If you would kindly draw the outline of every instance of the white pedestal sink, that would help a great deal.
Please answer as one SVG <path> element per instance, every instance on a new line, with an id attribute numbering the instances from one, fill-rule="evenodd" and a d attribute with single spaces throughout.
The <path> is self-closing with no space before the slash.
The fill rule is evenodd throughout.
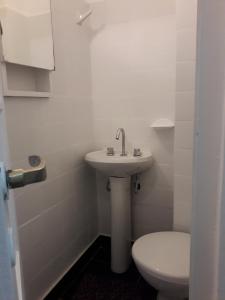
<path id="1" fill-rule="evenodd" d="M 127 271 L 130 262 L 131 234 L 131 197 L 130 193 L 131 185 L 130 187 L 131 175 L 138 174 L 150 168 L 152 161 L 152 153 L 144 153 L 139 157 L 135 157 L 129 154 L 126 156 L 120 156 L 120 153 L 117 153 L 113 156 L 108 156 L 104 150 L 93 152 L 86 154 L 85 159 L 92 167 L 110 177 L 111 193 L 111 268 L 114 273 L 123 273 Z"/>

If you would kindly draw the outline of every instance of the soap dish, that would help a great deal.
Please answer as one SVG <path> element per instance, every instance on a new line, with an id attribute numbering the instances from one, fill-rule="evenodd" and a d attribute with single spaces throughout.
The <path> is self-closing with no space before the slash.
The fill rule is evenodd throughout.
<path id="1" fill-rule="evenodd" d="M 155 121 L 151 126 L 151 128 L 158 129 L 171 129 L 175 127 L 175 126 L 174 122 L 169 119 L 159 119 Z"/>

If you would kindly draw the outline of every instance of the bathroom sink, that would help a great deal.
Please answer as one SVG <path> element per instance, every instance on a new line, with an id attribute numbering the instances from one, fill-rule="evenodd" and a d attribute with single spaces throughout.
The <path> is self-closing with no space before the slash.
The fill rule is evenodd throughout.
<path id="1" fill-rule="evenodd" d="M 130 154 L 126 155 L 125 142 L 125 131 L 120 127 L 116 135 L 119 137 L 119 132 L 122 136 L 122 151 L 118 152 L 114 152 L 113 148 L 107 148 L 107 150 L 102 150 L 93 152 L 86 154 L 85 159 L 87 163 L 97 170 L 101 172 L 109 177 L 111 205 L 111 270 L 116 273 L 121 274 L 127 271 L 131 260 L 130 257 L 131 253 L 130 249 L 131 243 L 131 191 L 132 187 L 131 182 L 131 176 L 142 172 L 150 168 L 153 160 L 151 152 L 143 152 L 141 156 L 134 156 Z M 111 156 L 107 155 L 107 153 L 115 154 Z M 140 149 L 134 149 L 134 151 Z"/>
<path id="2" fill-rule="evenodd" d="M 112 156 L 108 156 L 104 150 L 99 150 L 101 151 L 97 151 L 89 153 L 85 156 L 85 160 L 94 168 L 99 171 L 111 177 L 128 177 L 132 175 L 140 173 L 148 169 L 151 165 L 153 160 L 151 152 L 144 152 L 141 156 L 135 157 L 130 154 L 126 156 L 121 156 L 119 152 Z"/>

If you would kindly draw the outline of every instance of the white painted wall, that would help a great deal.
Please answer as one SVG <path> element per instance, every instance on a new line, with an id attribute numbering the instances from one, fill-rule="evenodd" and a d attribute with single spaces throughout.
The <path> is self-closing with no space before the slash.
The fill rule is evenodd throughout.
<path id="1" fill-rule="evenodd" d="M 177 38 L 176 72 L 176 97 L 175 130 L 174 161 L 174 173 L 175 177 L 174 184 L 174 213 L 173 224 L 174 230 L 181 231 L 190 232 L 191 220 L 192 190 L 193 138 L 194 109 L 195 101 L 195 73 L 196 57 L 197 5 L 197 0 L 176 0 Z"/>
<path id="2" fill-rule="evenodd" d="M 85 8 L 83 2 L 69 0 L 66 5 L 61 1 L 52 1 L 53 7 L 53 22 L 56 63 L 56 72 L 52 73 L 52 85 L 53 95 L 51 99 L 6 99 L 6 112 L 12 162 L 14 167 L 27 167 L 27 157 L 31 154 L 39 154 L 47 161 L 48 177 L 46 182 L 28 187 L 17 191 L 15 196 L 16 209 L 19 228 L 19 238 L 22 260 L 22 268 L 27 300 L 36 300 L 41 298 L 97 235 L 98 231 L 97 224 L 97 205 L 95 195 L 95 174 L 83 161 L 84 154 L 94 148 L 91 98 L 91 84 L 89 46 L 90 42 L 89 33 L 86 28 L 77 26 L 75 22 L 75 11 Z"/>
<path id="3" fill-rule="evenodd" d="M 225 299 L 224 280 L 225 275 L 224 238 L 224 172 L 225 110 L 225 38 L 225 1 L 199 0 L 198 27 L 197 78 L 196 113 L 195 146 L 194 191 L 192 233 L 191 274 L 191 280 L 190 299 L 219 300 Z"/>
<path id="4" fill-rule="evenodd" d="M 149 232 L 172 229 L 173 199 L 173 130 L 155 131 L 149 127 L 158 118 L 174 119 L 175 77 L 175 60 L 176 42 L 175 15 L 176 9 L 174 0 L 165 1 L 141 0 L 130 1 L 124 0 L 108 0 L 92 4 L 94 11 L 91 24 L 93 32 L 91 48 L 93 104 L 95 127 L 95 137 L 96 147 L 100 149 L 107 146 L 113 146 L 121 150 L 121 142 L 114 141 L 117 127 L 124 127 L 127 135 L 127 149 L 132 150 L 133 146 L 151 150 L 155 159 L 153 168 L 141 176 L 142 188 L 139 194 L 133 196 L 133 234 L 134 238 Z M 99 229 L 101 233 L 110 234 L 110 194 L 105 190 L 107 178 L 98 173 L 98 181 Z"/>

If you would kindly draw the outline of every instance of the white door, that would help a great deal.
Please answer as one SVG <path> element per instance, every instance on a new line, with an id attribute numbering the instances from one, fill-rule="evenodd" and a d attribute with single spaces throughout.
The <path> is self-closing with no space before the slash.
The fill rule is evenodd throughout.
<path id="1" fill-rule="evenodd" d="M 6 179 L 5 168 L 9 166 L 8 154 L 7 141 L 7 137 L 5 124 L 4 105 L 3 96 L 0 90 L 0 300 L 15 300 L 19 299 L 19 295 L 18 290 L 21 290 L 20 282 L 17 283 L 16 270 L 15 264 L 16 260 L 16 250 L 13 242 L 12 241 L 14 234 L 12 234 L 12 230 L 14 221 L 10 215 L 11 205 L 10 201 L 12 201 L 11 197 L 9 197 L 6 183 Z M 21 299 L 21 293 L 20 296 Z"/>
<path id="2" fill-rule="evenodd" d="M 15 215 L 13 193 L 9 192 L 8 188 L 13 189 L 45 180 L 47 176 L 45 162 L 41 160 L 39 156 L 33 155 L 29 157 L 29 162 L 31 167 L 27 170 L 20 169 L 8 171 L 6 176 L 6 170 L 10 169 L 8 149 L 4 105 L 4 100 L 1 88 L 1 76 L 0 79 L 0 300 L 24 300 L 22 289 L 20 266 L 20 257 L 19 248 L 17 244 L 17 232 L 16 219 Z"/>

